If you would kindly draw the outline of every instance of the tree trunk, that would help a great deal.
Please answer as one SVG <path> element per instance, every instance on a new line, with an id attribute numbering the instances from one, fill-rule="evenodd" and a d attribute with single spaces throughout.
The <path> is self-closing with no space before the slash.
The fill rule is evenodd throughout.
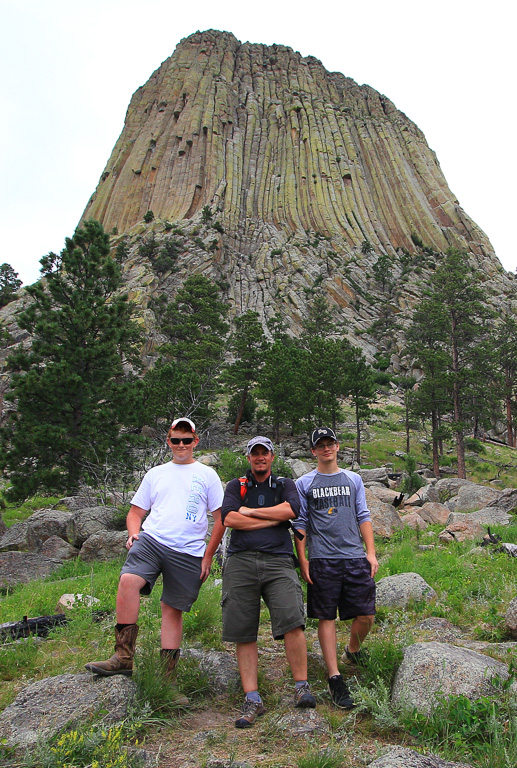
<path id="1" fill-rule="evenodd" d="M 237 434 L 242 418 L 248 394 L 248 386 L 246 386 L 242 393 L 241 400 L 235 422 L 233 431 L 235 436 Z"/>
<path id="2" fill-rule="evenodd" d="M 511 383 L 508 371 L 505 371 L 506 395 L 507 428 L 508 436 L 507 441 L 509 447 L 515 447 L 515 437 L 513 429 L 512 405 L 511 392 Z"/>
<path id="3" fill-rule="evenodd" d="M 361 460 L 361 456 L 360 433 L 360 427 L 359 410 L 359 406 L 357 402 L 355 407 L 356 411 L 356 454 L 357 452 L 356 461 L 360 465 Z"/>
<path id="4" fill-rule="evenodd" d="M 433 465 L 433 471 L 436 478 L 440 478 L 439 455 L 440 455 L 439 446 L 439 441 L 437 436 L 437 432 L 439 428 L 439 419 L 437 413 L 433 410 L 431 414 L 432 426 L 432 443 Z"/>

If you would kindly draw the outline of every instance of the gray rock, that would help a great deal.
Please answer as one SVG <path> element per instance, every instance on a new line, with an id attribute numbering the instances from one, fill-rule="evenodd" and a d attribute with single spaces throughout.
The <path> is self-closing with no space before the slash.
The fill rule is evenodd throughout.
<path id="1" fill-rule="evenodd" d="M 369 487 L 373 494 L 381 501 L 387 504 L 393 505 L 393 501 L 400 496 L 400 491 L 398 491 L 388 488 L 381 484 L 377 485 L 379 486 L 369 485 Z"/>
<path id="2" fill-rule="evenodd" d="M 438 502 L 427 501 L 419 508 L 418 513 L 423 520 L 430 524 L 436 524 L 445 525 L 450 514 L 449 508 Z"/>
<path id="3" fill-rule="evenodd" d="M 452 642 L 456 641 L 462 634 L 462 630 L 444 618 L 438 617 L 429 617 L 421 622 L 416 626 L 416 630 L 424 635 L 427 640 L 439 639 L 441 641 Z"/>
<path id="4" fill-rule="evenodd" d="M 396 746 L 391 746 L 381 757 L 368 764 L 370 768 L 473 768 L 473 766 L 463 763 L 450 762 L 433 755 L 424 755 L 406 747 Z"/>
<path id="5" fill-rule="evenodd" d="M 517 639 L 517 597 L 511 600 L 508 606 L 507 610 L 505 614 L 505 622 L 506 626 L 510 633 L 513 638 Z"/>
<path id="6" fill-rule="evenodd" d="M 41 550 L 42 554 L 54 560 L 64 561 L 75 558 L 79 553 L 79 551 L 66 541 L 58 536 L 51 536 L 44 541 Z"/>
<path id="7" fill-rule="evenodd" d="M 380 483 L 386 487 L 389 487 L 389 483 L 388 470 L 386 467 L 382 467 L 374 469 L 359 469 L 358 474 L 362 477 L 363 483 L 376 482 Z"/>
<path id="8" fill-rule="evenodd" d="M 73 513 L 67 526 L 67 540 L 74 546 L 81 547 L 86 540 L 90 536 L 101 531 L 112 530 L 117 530 L 116 518 L 117 510 L 111 507 L 99 506 L 94 507 L 88 507 Z"/>
<path id="9" fill-rule="evenodd" d="M 127 552 L 125 547 L 128 537 L 127 531 L 100 531 L 88 537 L 82 546 L 79 555 L 81 559 L 88 562 L 93 561 L 108 561 L 119 557 Z"/>
<path id="10" fill-rule="evenodd" d="M 425 600 L 429 602 L 436 598 L 436 592 L 419 574 L 410 572 L 408 573 L 398 574 L 385 577 L 378 581 L 376 587 L 376 605 L 380 607 L 392 607 L 405 608 L 411 600 L 416 601 Z"/>
<path id="11" fill-rule="evenodd" d="M 293 478 L 296 479 L 309 472 L 315 467 L 308 462 L 297 459 L 292 459 L 287 461 L 292 469 Z"/>
<path id="12" fill-rule="evenodd" d="M 39 553 L 30 553 L 14 551 L 10 551 L 0 553 L 0 587 L 11 587 L 21 583 L 27 583 L 32 580 L 45 577 L 61 566 L 62 562 L 58 560 L 51 559 Z"/>
<path id="13" fill-rule="evenodd" d="M 511 513 L 509 512 L 517 513 L 517 489 L 513 488 L 508 488 L 501 491 L 497 499 L 496 499 L 485 506 L 496 506 L 506 512 Z"/>
<path id="14" fill-rule="evenodd" d="M 443 542 L 474 540 L 482 537 L 484 532 L 482 525 L 469 514 L 465 514 L 461 522 L 455 522 L 448 525 L 444 530 L 439 533 L 439 540 Z"/>
<path id="15" fill-rule="evenodd" d="M 278 720 L 276 724 L 278 728 L 286 732 L 291 736 L 297 736 L 318 733 L 316 734 L 328 733 L 330 729 L 328 722 L 320 713 L 313 709 L 298 710 L 291 710 L 288 714 Z"/>
<path id="16" fill-rule="evenodd" d="M 229 689 L 238 687 L 240 683 L 240 678 L 236 660 L 232 654 L 224 652 L 212 651 L 207 651 L 196 649 L 182 649 L 182 657 L 187 658 L 192 658 L 197 660 L 202 671 L 210 676 L 214 689 L 218 693 L 225 693 Z"/>
<path id="17" fill-rule="evenodd" d="M 5 738 L 8 746 L 19 746 L 28 747 L 37 742 L 39 738 L 47 739 L 69 724 L 88 719 L 100 709 L 105 711 L 104 718 L 105 722 L 116 722 L 126 715 L 129 704 L 136 690 L 136 684 L 126 677 L 120 675 L 104 678 L 88 674 L 65 674 L 38 681 L 22 689 L 12 704 L 7 707 L 0 715 L 0 737 Z"/>
<path id="18" fill-rule="evenodd" d="M 487 504 L 496 502 L 501 493 L 499 490 L 485 486 L 471 483 L 473 484 L 464 485 L 459 488 L 457 495 L 445 502 L 451 512 L 460 512 L 467 513 L 476 511 L 486 506 Z"/>
<path id="19" fill-rule="evenodd" d="M 210 453 L 208 454 L 202 454 L 196 457 L 199 463 L 212 467 L 217 467 L 218 463 L 218 455 L 214 453 Z"/>
<path id="20" fill-rule="evenodd" d="M 368 508 L 371 514 L 373 530 L 375 534 L 384 538 L 389 538 L 397 530 L 401 529 L 403 526 L 400 515 L 394 507 L 379 500 L 372 489 L 365 488 L 366 500 Z"/>
<path id="21" fill-rule="evenodd" d="M 508 555 L 513 557 L 517 557 L 517 544 L 503 542 L 500 546 L 500 549 L 507 553 Z"/>
<path id="22" fill-rule="evenodd" d="M 473 512 L 451 512 L 447 520 L 447 525 L 471 521 L 475 521 L 481 525 L 509 525 L 511 518 L 509 514 L 497 507 L 486 507 Z"/>
<path id="23" fill-rule="evenodd" d="M 16 523 L 9 528 L 0 540 L 0 552 L 14 551 L 27 552 L 40 552 L 42 543 L 32 527 L 26 520 L 22 522 Z"/>
<path id="24" fill-rule="evenodd" d="M 428 502 L 438 503 L 440 502 L 439 493 L 436 487 L 436 481 L 431 480 L 429 483 L 418 490 L 417 493 L 421 500 L 423 504 L 430 503 Z"/>
<path id="25" fill-rule="evenodd" d="M 477 485 L 470 481 L 454 477 L 449 478 L 443 478 L 437 481 L 434 486 L 438 497 L 436 500 L 444 503 L 453 497 L 457 496 L 461 487 L 467 485 Z"/>
<path id="26" fill-rule="evenodd" d="M 489 657 L 471 650 L 439 642 L 432 641 L 413 644 L 405 649 L 404 658 L 396 674 L 392 694 L 392 700 L 395 705 L 410 708 L 415 707 L 419 712 L 430 713 L 437 702 L 437 694 L 463 695 L 472 700 L 495 693 L 491 680 L 496 675 L 504 679 L 508 679 L 508 669 L 506 665 Z"/>
<path id="27" fill-rule="evenodd" d="M 66 540 L 67 536 L 67 526 L 72 516 L 70 512 L 61 510 L 51 509 L 42 509 L 35 512 L 25 521 L 30 524 L 36 534 L 43 542 L 52 536 L 57 536 Z"/>
<path id="28" fill-rule="evenodd" d="M 401 519 L 404 525 L 409 527 L 414 530 L 422 530 L 428 527 L 428 523 L 422 518 L 418 512 L 415 511 L 405 515 L 401 515 Z"/>

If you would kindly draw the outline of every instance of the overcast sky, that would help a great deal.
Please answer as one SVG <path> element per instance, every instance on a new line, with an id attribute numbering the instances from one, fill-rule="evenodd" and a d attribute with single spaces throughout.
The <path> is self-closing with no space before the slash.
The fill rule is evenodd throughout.
<path id="1" fill-rule="evenodd" d="M 329 71 L 338 71 L 385 94 L 420 127 L 437 156 L 450 187 L 469 216 L 486 232 L 506 270 L 517 269 L 515 237 L 517 167 L 515 147 L 515 23 L 512 5 L 505 0 L 435 0 L 432 4 L 411 0 L 373 0 L 351 3 L 326 0 L 291 3 L 267 0 L 257 3 L 155 0 L 0 0 L 2 99 L 0 127 L 0 263 L 9 262 L 27 285 L 39 277 L 39 259 L 50 251 L 61 251 L 65 237 L 72 235 L 120 133 L 131 95 L 174 50 L 181 39 L 200 29 L 229 30 L 242 42 L 286 45 L 306 56 L 316 56 Z"/>

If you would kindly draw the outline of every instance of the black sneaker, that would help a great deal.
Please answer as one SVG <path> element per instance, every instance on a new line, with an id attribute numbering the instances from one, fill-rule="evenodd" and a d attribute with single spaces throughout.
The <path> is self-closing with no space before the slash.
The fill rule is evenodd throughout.
<path id="1" fill-rule="evenodd" d="M 312 708 L 316 707 L 316 699 L 312 693 L 308 682 L 305 682 L 301 685 L 296 687 L 295 690 L 294 697 L 295 707 L 306 708 Z"/>
<path id="2" fill-rule="evenodd" d="M 368 662 L 369 658 L 368 654 L 365 650 L 361 649 L 355 652 L 350 652 L 348 646 L 346 646 L 345 651 L 346 660 L 351 663 L 358 666 L 366 666 Z"/>
<path id="3" fill-rule="evenodd" d="M 341 674 L 328 678 L 329 693 L 333 702 L 337 707 L 345 709 L 350 709 L 354 707 L 355 703 L 346 684 L 345 683 Z"/>
<path id="4" fill-rule="evenodd" d="M 240 728 L 244 728 L 251 727 L 254 723 L 257 717 L 262 716 L 266 711 L 262 702 L 257 702 L 250 699 L 246 698 L 242 708 L 242 713 L 240 718 L 235 721 L 235 727 Z"/>

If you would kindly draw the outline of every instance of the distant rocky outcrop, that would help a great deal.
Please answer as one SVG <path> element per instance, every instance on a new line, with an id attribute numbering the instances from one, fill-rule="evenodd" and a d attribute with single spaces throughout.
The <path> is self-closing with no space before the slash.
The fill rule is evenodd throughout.
<path id="1" fill-rule="evenodd" d="M 124 126 L 81 219 L 99 219 L 123 254 L 125 278 L 131 298 L 139 304 L 149 338 L 145 353 L 151 361 L 156 351 L 155 317 L 148 303 L 156 293 L 173 296 L 181 282 L 191 273 L 202 273 L 219 284 L 235 315 L 250 309 L 258 312 L 264 323 L 278 311 L 296 335 L 307 312 L 307 297 L 322 289 L 350 340 L 371 359 L 382 344 L 370 328 L 386 308 L 402 327 L 418 302 L 438 254 L 453 246 L 464 250 L 483 273 L 489 301 L 496 304 L 509 295 L 514 275 L 505 274 L 487 237 L 461 208 L 421 130 L 386 97 L 367 85 L 359 85 L 343 74 L 328 72 L 315 57 L 304 57 L 285 46 L 242 43 L 229 33 L 209 30 L 186 37 L 130 100 Z M 393 330 L 390 369 L 399 373 L 404 367 L 402 332 Z M 390 259 L 390 288 L 375 278 L 373 267 L 381 255 Z M 157 253 L 167 254 L 157 267 Z"/>

